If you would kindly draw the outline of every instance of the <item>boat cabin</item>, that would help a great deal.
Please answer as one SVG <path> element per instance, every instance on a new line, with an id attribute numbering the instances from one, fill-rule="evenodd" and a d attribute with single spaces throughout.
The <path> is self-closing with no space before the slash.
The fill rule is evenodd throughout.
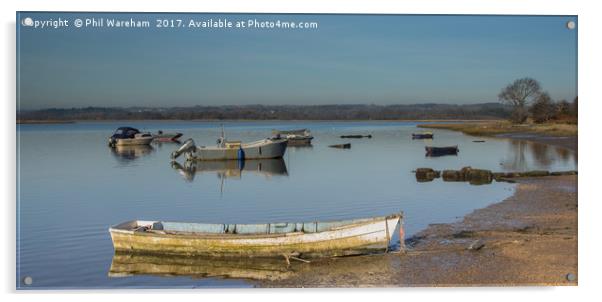
<path id="1" fill-rule="evenodd" d="M 140 133 L 139 129 L 128 127 L 121 127 L 116 130 L 112 136 L 112 138 L 121 139 L 129 139 L 134 138 L 136 134 Z"/>

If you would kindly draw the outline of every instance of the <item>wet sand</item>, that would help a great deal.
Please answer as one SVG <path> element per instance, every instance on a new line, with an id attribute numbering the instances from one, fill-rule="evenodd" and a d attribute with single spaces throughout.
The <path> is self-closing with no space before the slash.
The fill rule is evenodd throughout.
<path id="1" fill-rule="evenodd" d="M 274 282 L 264 282 L 256 285 L 266 287 L 386 287 L 409 286 L 484 286 L 533 285 L 577 285 L 577 176 L 552 176 L 548 177 L 519 179 L 515 195 L 501 202 L 475 211 L 456 223 L 431 225 L 406 242 L 410 245 L 405 253 L 316 260 L 309 264 L 295 264 L 292 269 L 297 272 L 289 278 Z"/>

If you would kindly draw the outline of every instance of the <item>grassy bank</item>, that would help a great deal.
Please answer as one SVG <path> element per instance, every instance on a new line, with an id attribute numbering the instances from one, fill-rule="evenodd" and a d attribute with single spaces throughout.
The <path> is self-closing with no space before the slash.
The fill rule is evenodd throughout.
<path id="1" fill-rule="evenodd" d="M 433 129 L 443 129 L 459 131 L 469 135 L 482 136 L 494 136 L 506 134 L 521 133 L 531 133 L 546 136 L 577 136 L 577 125 L 573 124 L 548 123 L 544 124 L 534 124 L 530 123 L 517 125 L 506 121 L 486 121 L 488 122 L 464 123 L 458 123 L 448 124 L 444 123 L 420 125 L 417 127 Z"/>

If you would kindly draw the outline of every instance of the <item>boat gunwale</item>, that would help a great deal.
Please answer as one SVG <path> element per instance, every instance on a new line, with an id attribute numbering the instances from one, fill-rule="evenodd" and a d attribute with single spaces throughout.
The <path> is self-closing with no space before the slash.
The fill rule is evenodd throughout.
<path id="1" fill-rule="evenodd" d="M 238 234 L 234 233 L 212 233 L 190 232 L 167 232 L 163 233 L 155 232 L 139 232 L 133 229 L 116 228 L 120 225 L 126 225 L 132 223 L 137 223 L 140 221 L 156 223 L 162 221 L 138 220 L 132 220 L 111 226 L 108 231 L 111 233 L 117 233 L 133 235 L 148 236 L 174 238 L 172 237 L 198 239 L 250 239 L 271 238 L 275 238 L 297 236 L 330 232 L 334 232 L 366 225 L 380 221 L 388 222 L 389 220 L 397 218 L 398 220 L 397 225 L 402 224 L 403 220 L 403 213 L 399 213 L 390 215 L 368 218 L 364 218 L 367 220 L 336 227 L 319 232 L 303 232 L 271 233 Z M 328 222 L 337 222 L 342 220 L 336 221 L 325 221 Z"/>

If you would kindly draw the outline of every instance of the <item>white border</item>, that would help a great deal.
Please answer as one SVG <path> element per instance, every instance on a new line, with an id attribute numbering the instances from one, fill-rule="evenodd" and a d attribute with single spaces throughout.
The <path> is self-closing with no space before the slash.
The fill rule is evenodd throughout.
<path id="1" fill-rule="evenodd" d="M 597 282 L 602 271 L 600 265 L 600 209 L 600 193 L 597 189 L 600 166 L 597 154 L 599 149 L 600 123 L 595 123 L 599 118 L 601 97 L 599 80 L 602 69 L 600 62 L 600 39 L 601 17 L 595 1 L 529 0 L 518 1 L 498 0 L 448 1 L 444 0 L 394 1 L 323 0 L 319 1 L 191 1 L 96 0 L 92 1 L 44 0 L 1 1 L 2 31 L 2 65 L 4 69 L 0 75 L 3 95 L 3 105 L 1 126 L 6 148 L 0 148 L 3 170 L 2 178 L 4 235 L 3 246 L 0 250 L 4 262 L 1 283 L 4 294 L 11 294 L 8 299 L 78 301 L 85 297 L 73 293 L 103 293 L 109 296 L 86 296 L 85 300 L 102 301 L 107 299 L 126 298 L 142 299 L 146 301 L 185 300 L 236 300 L 245 299 L 272 301 L 284 299 L 295 301 L 321 298 L 349 301 L 366 300 L 440 300 L 445 301 L 483 299 L 506 302 L 510 299 L 550 301 L 569 301 L 583 299 L 590 295 L 596 296 Z M 16 10 L 27 11 L 128 11 L 161 12 L 166 11 L 201 12 L 351 13 L 456 14 L 546 14 L 579 16 L 579 86 L 580 108 L 579 113 L 581 145 L 579 157 L 579 287 L 533 288 L 471 288 L 358 290 L 354 289 L 308 290 L 230 290 L 176 291 L 171 290 L 57 291 L 15 292 L 15 73 L 15 14 Z"/>

